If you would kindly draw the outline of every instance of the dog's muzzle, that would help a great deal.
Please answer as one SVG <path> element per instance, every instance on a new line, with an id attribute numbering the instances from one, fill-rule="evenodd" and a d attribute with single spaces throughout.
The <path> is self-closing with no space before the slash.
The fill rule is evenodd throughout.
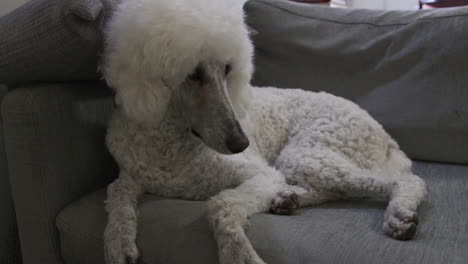
<path id="1" fill-rule="evenodd" d="M 235 121 L 231 130 L 231 133 L 227 138 L 225 142 L 226 146 L 231 153 L 234 154 L 240 153 L 247 149 L 250 143 L 249 140 L 242 129 L 239 123 L 240 122 Z"/>
<path id="2" fill-rule="evenodd" d="M 226 140 L 226 145 L 230 152 L 234 154 L 240 153 L 247 149 L 250 143 L 247 137 L 244 134 L 244 137 L 236 138 L 231 137 Z"/>

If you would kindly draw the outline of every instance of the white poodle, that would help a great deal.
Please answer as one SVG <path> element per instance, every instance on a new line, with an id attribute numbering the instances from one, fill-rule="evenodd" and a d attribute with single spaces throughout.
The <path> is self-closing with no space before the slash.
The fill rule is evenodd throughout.
<path id="1" fill-rule="evenodd" d="M 107 264 L 135 263 L 140 256 L 135 241 L 137 229 L 137 202 L 140 195 L 146 192 L 165 197 L 208 201 L 208 218 L 218 246 L 220 263 L 264 263 L 254 250 L 244 231 L 249 215 L 269 211 L 280 214 L 289 214 L 299 206 L 312 206 L 329 200 L 353 197 L 378 197 L 390 200 L 383 222 L 383 231 L 396 239 L 407 240 L 415 234 L 417 225 L 416 210 L 425 193 L 425 182 L 411 172 L 411 162 L 382 127 L 353 102 L 325 93 L 316 93 L 295 89 L 255 88 L 250 85 L 253 49 L 242 8 L 245 0 L 123 0 L 118 6 L 106 30 L 106 48 L 102 71 L 109 85 L 115 90 L 117 107 L 108 128 L 107 145 L 120 167 L 120 176 L 109 186 L 106 208 L 109 215 L 104 237 Z"/>

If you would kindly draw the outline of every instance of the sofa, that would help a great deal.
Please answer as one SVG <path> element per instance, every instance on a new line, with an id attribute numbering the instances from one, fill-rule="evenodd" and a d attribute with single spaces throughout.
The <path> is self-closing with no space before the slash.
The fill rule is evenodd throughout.
<path id="1" fill-rule="evenodd" d="M 467 263 L 468 256 L 468 55 L 466 51 L 468 19 L 468 8 L 410 11 L 391 11 L 331 8 L 281 0 L 250 0 L 244 7 L 255 48 L 255 71 L 252 82 L 256 85 L 326 91 L 355 101 L 381 123 L 414 161 L 413 171 L 427 181 L 428 193 L 419 210 L 420 227 L 414 240 L 399 241 L 386 236 L 381 229 L 386 202 L 376 200 L 343 201 L 329 202 L 317 207 L 301 209 L 291 216 L 279 216 L 266 213 L 253 215 L 246 233 L 261 257 L 269 264 L 351 263 Z M 33 0 L 0 19 L 0 81 L 10 86 L 2 102 L 3 138 L 24 263 L 71 264 L 85 264 L 104 263 L 102 234 L 107 221 L 104 209 L 105 187 L 118 175 L 118 168 L 106 149 L 104 140 L 107 122 L 113 110 L 113 95 L 98 73 L 99 56 L 102 49 L 102 31 L 112 12 L 111 0 Z M 142 263 L 182 264 L 186 263 L 217 264 L 217 250 L 205 217 L 205 202 L 167 199 L 148 194 L 140 200 L 137 244 L 140 250 Z"/>
<path id="2" fill-rule="evenodd" d="M 17 264 L 21 263 L 21 253 L 16 220 L 13 199 L 12 201 L 11 189 L 8 171 L 8 167 L 4 145 L 3 136 L 3 124 L 0 119 L 0 263 L 5 264 Z M 7 87 L 3 85 L 0 85 L 0 102 L 8 91 Z"/>

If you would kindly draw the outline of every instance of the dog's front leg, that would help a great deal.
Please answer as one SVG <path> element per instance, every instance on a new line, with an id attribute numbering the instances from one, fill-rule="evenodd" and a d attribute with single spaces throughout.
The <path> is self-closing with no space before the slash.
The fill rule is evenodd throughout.
<path id="1" fill-rule="evenodd" d="M 246 235 L 244 229 L 248 221 L 248 217 L 255 213 L 268 211 L 272 200 L 280 189 L 285 186 L 285 181 L 283 175 L 271 168 L 265 168 L 265 169 L 236 188 L 222 191 L 208 202 L 208 217 L 218 245 L 218 253 L 221 264 L 260 264 L 264 263 L 253 248 Z"/>
<path id="2" fill-rule="evenodd" d="M 106 209 L 108 213 L 108 223 L 104 232 L 105 258 L 107 264 L 125 264 L 136 263 L 139 257 L 139 253 L 135 242 L 137 230 L 137 214 L 136 210 L 138 197 L 143 191 L 141 187 L 127 174 L 121 172 L 118 179 L 109 185 L 107 194 Z"/>

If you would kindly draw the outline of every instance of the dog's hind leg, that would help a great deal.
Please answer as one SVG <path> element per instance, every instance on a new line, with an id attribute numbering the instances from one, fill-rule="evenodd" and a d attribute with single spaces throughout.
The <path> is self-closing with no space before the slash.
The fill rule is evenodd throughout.
<path id="1" fill-rule="evenodd" d="M 418 206 L 426 193 L 426 189 L 424 181 L 416 175 L 408 174 L 403 177 L 405 178 L 396 180 L 390 196 L 390 201 L 386 209 L 383 227 L 384 232 L 397 239 L 404 240 L 411 239 L 415 234 L 417 230 L 417 226 L 419 223 L 416 211 Z"/>
<path id="2" fill-rule="evenodd" d="M 105 258 L 107 264 L 131 264 L 136 263 L 139 257 L 139 253 L 135 242 L 137 231 L 137 212 L 136 212 L 138 197 L 143 191 L 140 185 L 134 182 L 132 178 L 121 172 L 119 178 L 109 185 L 106 203 L 106 210 L 108 213 L 108 223 L 104 232 Z"/>
<path id="3" fill-rule="evenodd" d="M 299 194 L 299 202 L 302 196 L 309 197 L 309 204 L 301 204 L 301 206 L 313 205 L 324 201 L 344 197 L 368 197 L 389 198 L 390 202 L 385 215 L 383 230 L 392 237 L 403 240 L 409 239 L 415 234 L 417 225 L 416 210 L 425 193 L 424 181 L 411 173 L 409 168 L 395 168 L 397 164 L 392 168 L 370 169 L 359 168 L 345 156 L 328 148 L 324 148 L 319 145 L 309 148 L 296 145 L 285 148 L 276 161 L 276 166 L 285 176 L 289 184 L 297 185 L 311 191 L 305 194 Z M 405 162 L 406 156 L 396 156 Z M 396 155 L 405 155 L 400 152 Z M 408 167 L 411 162 L 407 161 Z"/>
<path id="4" fill-rule="evenodd" d="M 395 178 L 395 182 L 390 195 L 390 201 L 385 213 L 385 220 L 383 226 L 383 230 L 389 235 L 397 239 L 406 240 L 412 237 L 416 231 L 418 223 L 418 219 L 416 211 L 418 206 L 426 194 L 426 187 L 425 183 L 422 179 L 411 172 L 411 163 L 404 153 L 394 147 L 389 150 L 389 167 L 396 167 L 401 164 L 405 165 L 398 171 L 400 172 Z"/>
<path id="5" fill-rule="evenodd" d="M 244 228 L 248 222 L 248 217 L 255 213 L 267 211 L 270 207 L 271 203 L 277 192 L 284 188 L 285 184 L 284 176 L 274 169 L 269 167 L 265 164 L 264 167 L 258 168 L 253 171 L 242 168 L 237 168 L 238 172 L 255 173 L 254 176 L 244 182 L 236 188 L 225 190 L 210 199 L 208 203 L 208 217 L 216 239 L 218 244 L 219 258 L 221 264 L 262 264 L 264 263 L 253 248 L 245 233 Z"/>

